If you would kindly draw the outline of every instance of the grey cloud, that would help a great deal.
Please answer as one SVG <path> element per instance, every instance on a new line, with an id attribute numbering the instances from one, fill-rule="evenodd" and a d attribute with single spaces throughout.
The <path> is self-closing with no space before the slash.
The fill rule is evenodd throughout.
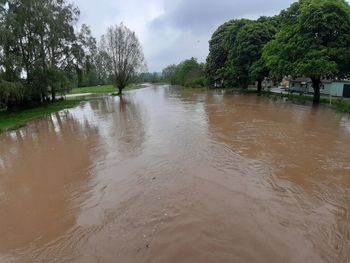
<path id="1" fill-rule="evenodd" d="M 188 1 L 182 0 L 175 3 L 177 4 L 167 5 L 165 7 L 166 9 L 164 14 L 153 22 L 153 27 L 163 27 L 163 26 L 179 28 L 183 30 L 187 30 L 196 34 L 206 34 L 211 31 L 224 22 L 234 18 L 256 18 L 262 15 L 273 15 L 278 13 L 283 9 L 289 6 L 294 1 L 266 0 L 203 0 L 196 0 Z"/>
<path id="2" fill-rule="evenodd" d="M 164 13 L 159 17 L 153 20 L 150 25 L 153 42 L 157 40 L 163 43 L 160 52 L 150 58 L 150 67 L 158 70 L 167 65 L 173 63 L 177 63 L 192 56 L 198 57 L 199 61 L 204 62 L 208 52 L 208 42 L 212 34 L 219 25 L 231 19 L 240 18 L 256 18 L 262 15 L 268 16 L 278 14 L 281 10 L 286 8 L 294 1 L 290 0 L 283 1 L 277 0 L 196 0 L 189 1 L 181 0 L 164 3 Z M 173 36 L 169 36 L 169 32 L 174 32 Z M 167 44 L 169 41 L 173 41 L 171 45 Z"/>
<path id="3" fill-rule="evenodd" d="M 124 21 L 127 26 L 136 31 L 143 46 L 150 71 L 161 71 L 167 64 L 177 63 L 192 56 L 196 57 L 201 61 L 205 61 L 208 51 L 208 42 L 215 29 L 221 24 L 231 19 L 238 18 L 256 18 L 262 15 L 274 15 L 279 13 L 282 9 L 287 8 L 294 0 L 127 0 L 72 0 L 78 5 L 81 10 L 81 21 L 90 25 L 94 34 L 98 38 L 103 34 L 109 25 Z"/>

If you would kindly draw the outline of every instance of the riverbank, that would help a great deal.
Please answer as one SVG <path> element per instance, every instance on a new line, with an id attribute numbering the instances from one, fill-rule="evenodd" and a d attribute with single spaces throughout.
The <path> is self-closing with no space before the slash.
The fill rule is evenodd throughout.
<path id="1" fill-rule="evenodd" d="M 40 106 L 35 108 L 17 111 L 11 112 L 5 111 L 0 113 L 0 132 L 4 132 L 4 131 L 17 129 L 24 126 L 27 122 L 36 118 L 42 117 L 50 114 L 56 112 L 66 109 L 73 108 L 79 105 L 83 100 L 79 99 L 69 100 L 59 101 L 52 103 Z"/>
<path id="2" fill-rule="evenodd" d="M 111 85 L 104 85 L 102 86 L 82 87 L 72 89 L 69 93 L 68 95 L 83 94 L 114 94 L 117 92 L 117 88 L 115 86 Z M 141 84 L 130 84 L 123 90 L 126 91 L 138 89 L 143 87 L 142 86 Z"/>
<path id="3" fill-rule="evenodd" d="M 14 130 L 24 126 L 27 122 L 36 118 L 42 117 L 50 114 L 56 112 L 66 109 L 73 108 L 80 104 L 83 101 L 87 99 L 85 98 L 79 99 L 72 95 L 79 95 L 106 94 L 116 95 L 116 88 L 112 85 L 106 85 L 104 86 L 87 87 L 79 88 L 75 88 L 71 90 L 67 97 L 71 96 L 70 100 L 63 100 L 33 108 L 16 111 L 11 112 L 7 111 L 0 112 L 0 133 L 9 130 Z M 131 84 L 123 91 L 128 91 L 138 89 L 144 86 L 136 84 Z"/>
<path id="4" fill-rule="evenodd" d="M 83 94 L 101 94 L 112 93 L 116 91 L 116 88 L 112 85 L 103 85 L 105 86 L 100 86 L 84 87 L 74 88 L 70 91 L 68 95 Z"/>

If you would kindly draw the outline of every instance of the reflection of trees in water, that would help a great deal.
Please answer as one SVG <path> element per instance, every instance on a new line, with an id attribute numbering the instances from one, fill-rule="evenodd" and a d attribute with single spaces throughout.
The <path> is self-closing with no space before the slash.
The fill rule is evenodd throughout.
<path id="1" fill-rule="evenodd" d="M 121 100 L 117 98 L 107 97 L 101 100 L 92 101 L 84 107 L 69 111 L 53 114 L 46 118 L 36 120 L 26 128 L 0 135 L 0 142 L 0 252 L 7 254 L 10 250 L 19 248 L 28 249 L 29 245 L 34 249 L 39 248 L 45 251 L 45 244 L 55 240 L 63 235 L 69 235 L 64 238 L 70 238 L 69 232 L 75 229 L 81 203 L 77 200 L 85 200 L 84 193 L 88 193 L 89 174 L 96 172 L 94 164 L 101 156 L 101 150 L 104 156 L 126 158 L 131 154 L 139 153 L 145 139 L 145 112 L 141 106 L 132 96 L 126 96 Z M 72 236 L 76 237 L 77 233 Z"/>
<path id="2" fill-rule="evenodd" d="M 97 129 L 86 124 L 82 127 L 67 111 L 60 114 L 56 113 L 47 118 L 35 120 L 35 124 L 14 132 L 1 135 L 1 142 L 0 155 L 4 163 L 0 170 L 0 250 L 6 253 L 13 249 L 41 246 L 56 239 L 70 230 L 76 225 L 76 211 L 79 205 L 75 199 L 79 195 L 86 191 L 89 178 L 89 170 L 95 154 L 94 147 L 97 141 Z"/>
<path id="3" fill-rule="evenodd" d="M 209 92 L 207 97 L 206 106 L 210 135 L 214 140 L 224 144 L 234 151 L 239 153 L 251 159 L 261 161 L 272 173 L 269 179 L 274 189 L 282 189 L 286 196 L 297 199 L 298 204 L 312 214 L 309 218 L 297 219 L 302 220 L 304 224 L 312 226 L 315 231 L 310 229 L 309 234 L 316 247 L 331 261 L 336 258 L 339 262 L 346 261 L 350 251 L 350 226 L 349 222 L 350 214 L 350 180 L 349 173 L 350 153 L 349 135 L 345 133 L 341 123 L 341 116 L 325 109 L 300 106 L 288 103 L 283 104 L 254 96 L 240 96 L 228 95 L 218 96 Z M 326 207 L 333 207 L 329 211 Z"/>
<path id="4" fill-rule="evenodd" d="M 111 151 L 116 151 L 122 155 L 125 154 L 133 154 L 141 149 L 145 139 L 145 128 L 147 119 L 144 108 L 142 106 L 131 93 L 120 98 L 107 97 L 101 100 L 91 102 L 91 106 L 96 114 L 98 115 L 99 128 L 105 130 L 106 135 L 105 138 L 107 146 Z"/>
<path id="5" fill-rule="evenodd" d="M 167 99 L 172 98 L 176 98 L 181 99 L 182 104 L 183 103 L 190 102 L 202 101 L 206 96 L 206 89 L 198 89 L 188 88 L 177 86 L 170 86 L 166 88 L 161 88 L 164 93 L 164 97 Z"/>
<path id="6" fill-rule="evenodd" d="M 145 139 L 145 117 L 141 113 L 141 109 L 140 105 L 136 103 L 132 98 L 122 97 L 119 102 L 119 110 L 113 116 L 113 129 L 117 130 L 118 140 L 118 148 L 119 152 L 124 153 L 132 153 L 141 149 Z"/>

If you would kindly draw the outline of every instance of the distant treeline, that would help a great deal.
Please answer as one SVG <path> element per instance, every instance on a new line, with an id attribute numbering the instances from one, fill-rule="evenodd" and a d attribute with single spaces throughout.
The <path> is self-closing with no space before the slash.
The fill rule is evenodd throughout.
<path id="1" fill-rule="evenodd" d="M 209 43 L 209 54 L 205 66 L 201 64 L 202 71 L 194 76 L 190 74 L 180 74 L 181 65 L 167 67 L 164 72 L 170 82 L 176 84 L 192 86 L 192 82 L 205 83 L 213 85 L 215 81 L 222 81 L 226 87 L 238 87 L 245 88 L 250 84 L 258 82 L 258 92 L 262 89 L 261 82 L 267 78 L 278 81 L 285 77 L 308 77 L 312 80 L 315 93 L 314 98 L 315 103 L 320 101 L 320 90 L 322 83 L 322 79 L 328 78 L 339 79 L 349 78 L 350 72 L 350 6 L 345 0 L 299 0 L 277 16 L 271 17 L 262 17 L 256 20 L 236 19 L 226 22 L 215 31 Z"/>
<path id="2" fill-rule="evenodd" d="M 156 84 L 157 83 L 161 83 L 165 82 L 165 78 L 164 80 L 162 73 L 159 73 L 156 72 L 152 73 L 144 73 L 138 74 L 138 75 L 134 77 L 133 82 L 138 83 L 152 83 Z"/>
<path id="3" fill-rule="evenodd" d="M 163 75 L 164 79 L 171 83 L 173 85 L 179 85 L 189 87 L 202 87 L 207 85 L 207 82 L 205 72 L 205 64 L 197 62 L 197 59 L 192 58 L 187 60 L 186 60 L 177 65 L 170 65 L 166 67 L 163 71 Z"/>

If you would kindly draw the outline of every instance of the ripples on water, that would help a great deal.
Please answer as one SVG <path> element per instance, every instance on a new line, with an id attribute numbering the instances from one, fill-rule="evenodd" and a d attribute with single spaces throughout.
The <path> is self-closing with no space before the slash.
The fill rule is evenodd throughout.
<path id="1" fill-rule="evenodd" d="M 0 262 L 346 262 L 350 262 L 350 121 L 348 117 L 323 109 L 272 101 L 254 96 L 239 96 L 217 91 L 201 91 L 158 86 L 128 93 L 121 102 L 119 98 L 107 97 L 87 102 L 76 108 L 33 121 L 26 128 L 0 135 Z"/>

